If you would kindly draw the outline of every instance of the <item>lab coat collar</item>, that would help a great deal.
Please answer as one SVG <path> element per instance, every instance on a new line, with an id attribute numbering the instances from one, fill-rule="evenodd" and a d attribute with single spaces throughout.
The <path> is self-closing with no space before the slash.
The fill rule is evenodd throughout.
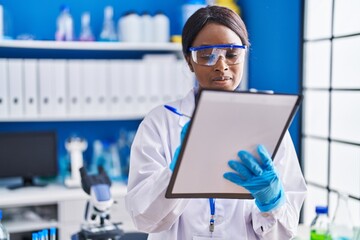
<path id="1" fill-rule="evenodd" d="M 195 104 L 195 89 L 193 89 L 181 100 L 180 105 L 180 109 L 181 113 L 185 114 L 189 116 L 192 116 L 194 110 Z M 186 117 L 180 117 L 179 120 L 179 125 L 182 127 L 190 120 Z"/>

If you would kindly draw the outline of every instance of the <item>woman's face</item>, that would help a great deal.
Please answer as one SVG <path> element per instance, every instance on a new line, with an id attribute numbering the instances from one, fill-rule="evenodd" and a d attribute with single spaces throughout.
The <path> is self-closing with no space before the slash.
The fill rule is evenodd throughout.
<path id="1" fill-rule="evenodd" d="M 217 62 L 212 66 L 208 66 L 200 65 L 194 62 L 190 54 L 186 58 L 190 68 L 190 70 L 194 72 L 197 80 L 199 84 L 200 88 L 224 90 L 234 91 L 240 83 L 242 77 L 244 64 L 244 59 L 241 60 L 239 64 L 231 65 L 226 64 L 224 57 L 220 56 Z M 231 44 L 242 45 L 242 41 L 238 35 L 230 29 L 225 26 L 219 24 L 213 23 L 209 23 L 199 32 L 192 45 L 194 47 L 209 45 L 227 44 Z"/>

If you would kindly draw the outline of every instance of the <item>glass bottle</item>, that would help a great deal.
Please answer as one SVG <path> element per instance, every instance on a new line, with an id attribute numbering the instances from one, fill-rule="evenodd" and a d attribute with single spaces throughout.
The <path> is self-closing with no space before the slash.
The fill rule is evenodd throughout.
<path id="1" fill-rule="evenodd" d="M 338 192 L 337 204 L 336 208 L 331 224 L 331 235 L 333 240 L 351 240 L 353 236 L 353 225 L 350 210 L 348 206 L 348 195 Z"/>
<path id="2" fill-rule="evenodd" d="M 328 217 L 328 207 L 326 206 L 316 206 L 315 211 L 316 211 L 316 215 L 310 226 L 311 231 L 310 234 L 310 239 L 313 240 L 331 240 L 330 231 L 330 221 Z"/>
<path id="3" fill-rule="evenodd" d="M 81 31 L 79 39 L 81 41 L 94 41 L 94 37 L 90 26 L 90 14 L 89 12 L 85 12 L 82 14 L 81 21 Z"/>
<path id="4" fill-rule="evenodd" d="M 115 41 L 117 40 L 117 36 L 115 28 L 115 24 L 113 20 L 113 14 L 114 14 L 112 6 L 106 6 L 104 10 L 104 20 L 102 30 L 100 36 L 100 41 Z"/>

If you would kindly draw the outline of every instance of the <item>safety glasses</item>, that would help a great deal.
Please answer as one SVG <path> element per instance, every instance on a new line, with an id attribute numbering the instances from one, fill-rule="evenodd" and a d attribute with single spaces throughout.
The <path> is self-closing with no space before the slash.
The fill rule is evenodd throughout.
<path id="1" fill-rule="evenodd" d="M 245 56 L 246 50 L 246 46 L 242 45 L 224 44 L 219 45 L 211 45 L 194 47 L 190 47 L 189 50 L 191 52 L 191 56 L 194 62 L 200 65 L 207 66 L 214 66 L 218 61 L 221 55 L 227 65 L 233 65 L 238 64 L 243 61 Z"/>

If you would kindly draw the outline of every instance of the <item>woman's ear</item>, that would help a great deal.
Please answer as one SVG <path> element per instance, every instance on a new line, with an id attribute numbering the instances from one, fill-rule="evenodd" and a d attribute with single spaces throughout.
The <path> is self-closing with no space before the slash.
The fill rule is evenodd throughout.
<path id="1" fill-rule="evenodd" d="M 192 67 L 190 56 L 188 55 L 184 57 L 186 58 L 185 59 L 189 68 L 191 72 L 194 72 L 193 65 Z"/>

